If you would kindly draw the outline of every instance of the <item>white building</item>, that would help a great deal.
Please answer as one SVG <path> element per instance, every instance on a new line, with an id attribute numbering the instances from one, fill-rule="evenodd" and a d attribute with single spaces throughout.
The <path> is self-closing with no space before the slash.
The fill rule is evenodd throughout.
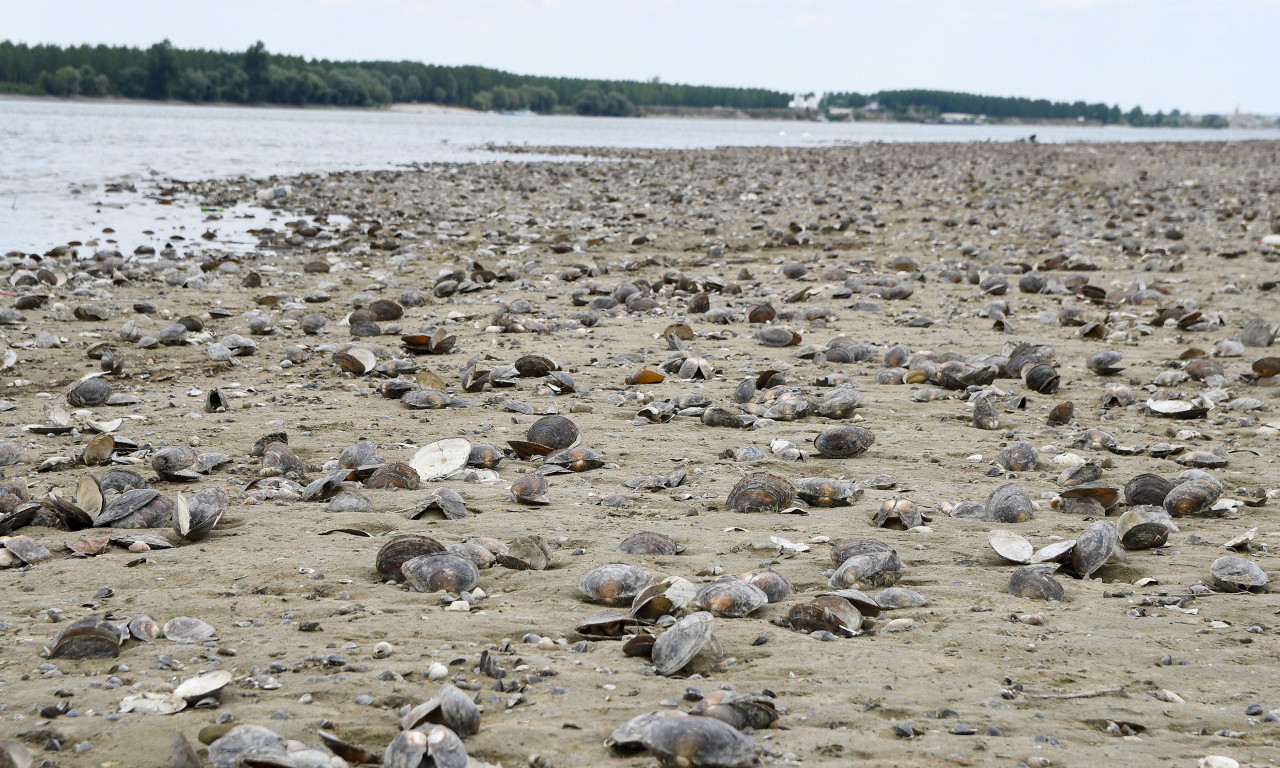
<path id="1" fill-rule="evenodd" d="M 793 110 L 799 111 L 814 110 L 818 108 L 820 99 L 818 95 L 814 94 L 800 94 L 796 93 L 788 106 Z"/>

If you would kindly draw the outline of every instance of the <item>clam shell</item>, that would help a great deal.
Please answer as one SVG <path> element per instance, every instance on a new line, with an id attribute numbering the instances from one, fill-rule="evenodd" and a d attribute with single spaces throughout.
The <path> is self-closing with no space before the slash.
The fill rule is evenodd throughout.
<path id="1" fill-rule="evenodd" d="M 874 434 L 868 429 L 854 425 L 841 424 L 828 427 L 821 432 L 814 440 L 815 449 L 822 455 L 829 458 L 850 458 L 859 456 L 866 452 L 875 442 Z"/>
<path id="2" fill-rule="evenodd" d="M 635 630 L 638 622 L 635 618 L 616 610 L 606 609 L 594 613 L 577 625 L 575 631 L 584 637 L 592 639 L 618 639 Z"/>
<path id="3" fill-rule="evenodd" d="M 988 519 L 1001 523 L 1018 523 L 1028 521 L 1034 517 L 1034 507 L 1031 497 L 1021 485 L 1016 483 L 1008 483 L 997 488 L 989 496 L 986 502 L 986 513 Z"/>
<path id="4" fill-rule="evenodd" d="M 88 659 L 95 658 L 112 658 L 119 655 L 119 649 L 122 639 L 118 630 L 107 621 L 90 617 L 73 622 L 61 631 L 55 639 L 50 656 L 52 658 Z"/>
<path id="5" fill-rule="evenodd" d="M 763 590 L 747 581 L 736 578 L 731 578 L 710 583 L 699 589 L 695 598 L 697 607 L 718 616 L 733 618 L 744 617 L 771 601 Z"/>
<path id="6" fill-rule="evenodd" d="M 926 520 L 916 504 L 908 499 L 894 498 L 885 500 L 873 518 L 873 523 L 878 527 L 888 527 L 889 523 L 894 522 L 904 529 L 910 529 L 923 525 Z"/>
<path id="7" fill-rule="evenodd" d="M 701 611 L 689 615 L 681 619 L 660 635 L 654 643 L 652 656 L 656 672 L 664 676 L 671 676 L 681 671 L 710 645 L 714 656 L 720 653 L 713 637 L 714 617 L 710 612 Z"/>
<path id="8" fill-rule="evenodd" d="M 686 713 L 677 709 L 670 709 L 650 712 L 635 717 L 614 729 L 611 734 L 604 742 L 605 746 L 624 751 L 638 750 L 643 748 L 642 735 L 644 728 L 657 720 L 670 717 L 687 717 Z"/>
<path id="9" fill-rule="evenodd" d="M 1032 599 L 1055 601 L 1062 601 L 1065 596 L 1062 586 L 1051 574 L 1058 566 L 1048 566 L 1041 564 L 1024 566 L 1013 573 L 1009 580 L 1008 592 L 1012 595 Z"/>
<path id="10" fill-rule="evenodd" d="M 609 605 L 629 604 L 652 580 L 652 576 L 647 570 L 631 564 L 613 563 L 592 568 L 582 575 L 578 583 L 578 590 L 591 601 Z"/>
<path id="11" fill-rule="evenodd" d="M 1265 572 L 1257 564 L 1239 557 L 1227 555 L 1219 558 L 1211 565 L 1211 580 L 1214 587 L 1224 592 L 1263 591 L 1269 580 Z"/>
<path id="12" fill-rule="evenodd" d="M 810 633 L 824 631 L 840 636 L 851 637 L 860 630 L 863 620 L 862 614 L 852 602 L 837 595 L 822 595 L 806 603 L 795 605 L 789 610 L 785 623 L 794 630 Z"/>
<path id="13" fill-rule="evenodd" d="M 401 720 L 401 727 L 405 730 L 423 730 L 423 726 L 430 724 L 446 726 L 460 738 L 464 739 L 479 733 L 481 716 L 480 710 L 470 696 L 452 684 L 445 683 L 435 697 L 411 709 Z"/>
<path id="14" fill-rule="evenodd" d="M 831 478 L 801 478 L 794 481 L 795 495 L 811 505 L 822 507 L 843 506 L 860 497 L 863 489 L 856 482 L 840 480 Z"/>
<path id="15" fill-rule="evenodd" d="M 1214 516 L 1213 507 L 1221 493 L 1221 488 L 1215 483 L 1202 479 L 1194 479 L 1181 483 L 1170 490 L 1163 500 L 1163 507 L 1174 518 L 1190 516 Z"/>
<path id="16" fill-rule="evenodd" d="M 1060 381 L 1060 377 L 1054 368 L 1046 364 L 1041 363 L 1028 368 L 1023 375 L 1024 381 L 1029 388 L 1042 394 L 1052 394 L 1057 391 Z"/>
<path id="17" fill-rule="evenodd" d="M 798 345 L 802 339 L 800 335 L 788 328 L 780 326 L 766 326 L 757 333 L 757 339 L 760 344 L 769 347 L 785 347 Z"/>
<path id="18" fill-rule="evenodd" d="M 423 483 L 445 478 L 460 470 L 466 465 L 472 449 L 470 442 L 462 438 L 446 438 L 426 445 L 416 451 L 408 466 L 415 471 Z"/>
<path id="19" fill-rule="evenodd" d="M 174 530 L 181 536 L 191 541 L 197 541 L 207 538 L 218 522 L 228 506 L 228 499 L 224 491 L 218 488 L 209 488 L 197 492 L 189 502 L 179 493 L 177 497 L 173 519 Z"/>
<path id="20" fill-rule="evenodd" d="M 393 489 L 416 490 L 420 484 L 420 476 L 414 468 L 407 464 L 400 462 L 392 462 L 379 466 L 364 482 L 365 487 L 369 489 Z"/>
<path id="21" fill-rule="evenodd" d="M 211 625 L 199 619 L 191 617 L 175 617 L 164 624 L 162 630 L 165 638 L 179 644 L 194 644 L 212 638 L 216 631 Z"/>
<path id="22" fill-rule="evenodd" d="M 651 584 L 634 597 L 630 613 L 633 617 L 647 621 L 655 621 L 664 615 L 674 615 L 695 598 L 697 590 L 691 582 L 681 577 L 670 577 L 662 581 Z"/>
<path id="23" fill-rule="evenodd" d="M 1012 472 L 1022 472 L 1034 470 L 1039 462 L 1039 454 L 1033 445 L 1024 441 L 1018 441 L 1005 448 L 999 455 L 998 462 L 1005 470 Z"/>
<path id="24" fill-rule="evenodd" d="M 193 449 L 184 445 L 172 445 L 161 449 L 155 453 L 152 459 L 152 467 L 162 478 L 186 480 L 195 479 L 196 475 L 191 469 L 198 459 L 198 453 Z"/>
<path id="25" fill-rule="evenodd" d="M 916 607 L 922 607 L 928 604 L 928 599 L 914 590 L 898 587 L 890 587 L 877 594 L 875 599 L 877 604 L 883 609 L 888 610 Z"/>
<path id="26" fill-rule="evenodd" d="M 1081 578 L 1088 578 L 1111 557 L 1119 538 L 1119 534 L 1115 524 L 1108 520 L 1097 520 L 1076 537 L 1076 543 L 1071 552 L 1070 565 L 1073 572 Z"/>
<path id="27" fill-rule="evenodd" d="M 551 502 L 547 495 L 548 485 L 546 478 L 540 474 L 529 474 L 515 481 L 511 486 L 510 491 L 515 500 L 521 503 L 533 505 L 545 505 Z"/>
<path id="28" fill-rule="evenodd" d="M 283 752 L 287 746 L 287 742 L 283 737 L 268 729 L 253 725 L 239 725 L 228 731 L 209 745 L 208 756 L 211 763 L 218 768 L 238 768 L 237 758 L 250 750 L 259 750 L 263 749 Z"/>
<path id="29" fill-rule="evenodd" d="M 714 718 L 739 730 L 750 728 L 757 730 L 768 728 L 776 724 L 778 715 L 773 699 L 766 695 L 720 690 L 707 695 L 690 709 L 690 715 Z"/>
<path id="30" fill-rule="evenodd" d="M 795 593 L 796 589 L 792 583 L 786 576 L 771 570 L 766 570 L 752 574 L 744 574 L 743 578 L 750 584 L 761 590 L 766 596 L 769 603 L 776 603 Z"/>
<path id="31" fill-rule="evenodd" d="M 338 466 L 347 469 L 357 469 L 361 467 L 377 463 L 375 459 L 377 448 L 376 442 L 369 440 L 362 440 L 342 450 L 338 458 Z"/>
<path id="32" fill-rule="evenodd" d="M 899 579 L 901 564 L 896 552 L 891 549 L 887 552 L 881 551 L 853 555 L 844 560 L 829 579 L 829 584 L 833 589 L 850 588 L 861 589 L 871 587 L 890 587 Z"/>
<path id="33" fill-rule="evenodd" d="M 550 415 L 542 418 L 532 424 L 526 434 L 526 441 L 548 446 L 554 451 L 572 447 L 579 439 L 580 433 L 575 423 L 566 417 L 558 415 Z"/>
<path id="34" fill-rule="evenodd" d="M 794 497 L 794 490 L 789 482 L 779 477 L 766 473 L 753 473 L 745 476 L 736 483 L 728 494 L 726 505 L 730 512 L 778 512 L 790 506 Z"/>
<path id="35" fill-rule="evenodd" d="M 479 576 L 478 571 L 471 560 L 448 552 L 442 552 L 417 556 L 403 563 L 401 569 L 406 581 L 418 592 L 433 592 L 441 590 L 456 594 L 472 590 L 478 584 Z"/>
<path id="36" fill-rule="evenodd" d="M 409 534 L 396 537 L 382 546 L 376 556 L 376 569 L 381 580 L 401 582 L 406 579 L 401 567 L 407 562 L 419 556 L 444 552 L 446 547 L 430 537 L 414 534 Z"/>
<path id="37" fill-rule="evenodd" d="M 508 544 L 505 552 L 495 553 L 499 564 L 505 567 L 517 570 L 545 570 L 550 566 L 551 562 L 550 548 L 540 536 L 530 536 L 516 539 Z"/>
<path id="38" fill-rule="evenodd" d="M 1170 515 L 1161 506 L 1147 505 L 1136 505 L 1125 511 L 1116 522 L 1120 535 L 1120 541 L 1126 549 L 1149 549 L 1161 547 L 1167 542 L 1169 533 L 1177 530 Z"/>
<path id="39" fill-rule="evenodd" d="M 1034 550 L 1032 544 L 1024 537 L 1014 532 L 996 529 L 989 532 L 987 536 L 989 544 L 996 553 L 1006 560 L 1017 563 L 1029 563 Z"/>
<path id="40" fill-rule="evenodd" d="M 461 519 L 468 516 L 464 500 L 457 492 L 445 487 L 440 487 L 423 499 L 410 514 L 410 519 L 418 519 L 428 512 L 438 510 L 449 520 Z"/>
<path id="41" fill-rule="evenodd" d="M 619 553 L 638 555 L 675 555 L 685 550 L 668 536 L 655 532 L 642 532 L 633 535 L 621 542 L 617 549 Z"/>
<path id="42" fill-rule="evenodd" d="M 305 463 L 283 442 L 271 442 L 264 447 L 260 475 L 264 477 L 286 477 L 292 479 L 302 479 L 306 470 Z"/>
<path id="43" fill-rule="evenodd" d="M 1061 498 L 1069 500 L 1087 499 L 1096 502 L 1099 508 L 1103 510 L 1110 509 L 1118 504 L 1120 499 L 1120 489 L 1113 486 L 1097 483 L 1088 483 L 1075 486 L 1063 491 L 1059 494 Z"/>
<path id="44" fill-rule="evenodd" d="M 1132 478 L 1125 484 L 1124 495 L 1126 503 L 1132 506 L 1147 505 L 1163 505 L 1165 499 L 1174 486 L 1174 483 L 1161 476 L 1149 473 L 1143 473 Z"/>
<path id="45" fill-rule="evenodd" d="M 207 697 L 216 697 L 234 679 L 231 672 L 223 670 L 217 670 L 204 673 L 188 679 L 175 687 L 173 693 L 191 704 Z"/>
<path id="46" fill-rule="evenodd" d="M 67 398 L 68 403 L 77 407 L 91 408 L 103 405 L 112 397 L 113 389 L 109 382 L 99 377 L 85 379 L 68 391 Z"/>
<path id="47" fill-rule="evenodd" d="M 974 426 L 979 429 L 988 430 L 998 429 L 1001 423 L 1000 419 L 988 397 L 981 397 L 974 401 L 973 408 L 972 419 Z"/>

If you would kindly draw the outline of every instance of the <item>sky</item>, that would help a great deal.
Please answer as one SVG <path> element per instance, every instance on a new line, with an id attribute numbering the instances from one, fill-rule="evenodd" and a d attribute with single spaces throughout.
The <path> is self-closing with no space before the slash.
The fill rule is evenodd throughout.
<path id="1" fill-rule="evenodd" d="M 437 64 L 476 64 L 519 73 L 768 88 L 788 92 L 859 91 L 923 88 L 1113 104 L 1155 111 L 1280 113 L 1280 0 L 279 0 L 165 0 L 0 0 L 0 39 L 31 43 L 147 45 L 168 37 L 176 46 L 242 50 L 261 39 L 272 52 L 341 60 L 405 59 Z"/>

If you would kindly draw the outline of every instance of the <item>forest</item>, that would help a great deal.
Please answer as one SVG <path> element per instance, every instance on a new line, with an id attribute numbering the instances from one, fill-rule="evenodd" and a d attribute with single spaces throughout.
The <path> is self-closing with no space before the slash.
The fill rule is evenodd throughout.
<path id="1" fill-rule="evenodd" d="M 649 81 L 628 81 L 522 75 L 479 66 L 442 66 L 410 61 L 334 61 L 271 53 L 259 41 L 242 52 L 175 48 L 168 39 L 146 47 L 30 44 L 0 41 L 0 92 L 62 96 L 103 96 L 196 102 L 377 107 L 399 102 L 451 105 L 488 111 L 623 116 L 643 114 L 646 108 L 724 108 L 784 115 L 792 95 L 768 89 L 700 86 Z M 1224 127 L 1227 119 L 1213 114 L 1196 118 L 1178 112 L 1147 114 L 1139 106 L 1123 112 L 1118 105 L 982 95 L 938 90 L 892 90 L 873 93 L 841 92 L 824 94 L 816 114 L 857 119 L 935 120 L 945 113 L 983 115 L 990 120 L 1084 120 L 1105 124 Z"/>
<path id="2" fill-rule="evenodd" d="M 311 59 L 268 52 L 260 41 L 243 52 L 177 49 L 166 39 L 144 50 L 136 47 L 31 45 L 9 41 L 0 42 L 0 91 L 28 94 L 104 96 L 184 101 L 375 107 L 397 102 L 425 102 L 500 111 L 575 112 L 579 114 L 621 116 L 637 114 L 646 106 L 681 107 L 725 107 L 743 109 L 785 109 L 791 95 L 762 89 L 695 86 L 649 81 L 618 81 L 520 75 L 478 66 L 440 66 L 408 61 L 351 62 Z"/>

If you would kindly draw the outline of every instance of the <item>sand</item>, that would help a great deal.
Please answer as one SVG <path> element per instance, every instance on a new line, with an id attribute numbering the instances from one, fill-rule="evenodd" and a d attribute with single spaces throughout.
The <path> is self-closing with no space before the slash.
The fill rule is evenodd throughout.
<path id="1" fill-rule="evenodd" d="M 482 704 L 482 731 L 466 742 L 472 758 L 506 766 L 648 766 L 656 759 L 602 746 L 615 725 L 725 687 L 776 696 L 778 727 L 752 733 L 770 765 L 1185 765 L 1220 754 L 1250 765 L 1276 764 L 1280 689 L 1274 594 L 1211 594 L 1184 600 L 1226 553 L 1248 558 L 1275 577 L 1279 501 L 1179 523 L 1164 549 L 1132 552 L 1083 581 L 1060 573 L 1065 602 L 1028 601 L 1005 591 L 1013 570 L 986 545 L 992 527 L 1014 529 L 1037 545 L 1074 537 L 1093 520 L 1054 508 L 1060 452 L 1102 464 L 1102 481 L 1119 486 L 1141 471 L 1175 476 L 1185 467 L 1141 450 L 1126 456 L 1074 444 L 1085 428 L 1100 427 L 1128 447 L 1163 442 L 1225 452 L 1224 499 L 1276 487 L 1276 381 L 1242 378 L 1266 348 L 1219 358 L 1228 395 L 1262 400 L 1261 412 L 1218 406 L 1205 418 L 1175 422 L 1135 407 L 1102 407 L 1106 386 L 1128 384 L 1140 405 L 1157 374 L 1181 369 L 1183 352 L 1237 337 L 1250 317 L 1277 323 L 1277 251 L 1257 244 L 1280 211 L 1276 142 L 1211 145 L 881 145 L 826 149 L 598 152 L 604 162 L 471 165 L 298 177 L 273 217 L 219 225 L 252 227 L 264 242 L 235 266 L 202 273 L 218 243 L 181 242 L 182 260 L 163 260 L 125 280 L 86 283 L 110 309 L 109 321 L 78 321 L 71 311 L 95 298 L 55 287 L 50 302 L 2 331 L 19 362 L 4 372 L 5 435 L 27 449 L 6 477 L 25 476 L 36 499 L 55 489 L 69 497 L 86 467 L 37 474 L 46 457 L 77 453 L 89 439 L 26 433 L 80 376 L 98 369 L 84 348 L 105 338 L 128 360 L 114 390 L 138 397 L 138 405 L 92 409 L 141 445 L 188 443 L 233 459 L 196 483 L 155 482 L 165 496 L 222 487 L 232 504 L 208 540 L 136 554 L 117 547 L 93 558 L 69 558 L 64 546 L 86 533 L 26 527 L 55 557 L 26 569 L 0 569 L 0 737 L 21 738 L 46 765 L 170 766 L 169 738 L 176 727 L 191 739 L 221 716 L 313 744 L 320 727 L 380 754 L 398 730 L 399 708 L 429 699 L 440 685 L 426 677 L 437 661 Z M 503 447 L 543 413 L 567 414 L 609 464 L 586 473 L 550 475 L 550 506 L 519 506 L 507 487 L 537 464 L 506 458 L 493 485 L 444 480 L 413 491 L 368 491 L 371 512 L 333 514 L 326 503 L 245 501 L 241 490 L 261 469 L 249 450 L 262 435 L 282 430 L 313 478 L 356 439 L 374 440 L 386 461 L 407 461 L 421 444 L 451 436 Z M 619 560 L 696 582 L 773 567 L 800 591 L 745 618 L 715 620 L 725 660 L 698 676 L 663 677 L 607 639 L 579 644 L 575 626 L 596 609 L 576 589 L 585 570 Z M 845 373 L 864 399 L 854 418 L 876 436 L 867 454 L 843 460 L 818 457 L 811 441 L 830 421 L 817 416 L 742 430 L 709 427 L 692 417 L 636 425 L 642 400 L 696 391 L 729 408 L 738 383 L 770 367 L 820 399 L 819 376 Z M 428 300 L 371 341 L 398 351 L 400 334 L 439 326 L 458 338 L 453 354 L 414 358 L 477 407 L 416 411 L 376 393 L 382 378 L 341 374 L 319 346 L 350 341 L 342 321 L 357 294 L 392 299 L 416 287 Z M 555 547 L 549 571 L 481 570 L 484 594 L 469 613 L 377 579 L 373 558 L 391 532 L 423 533 L 449 545 L 470 536 L 543 536 Z M 916 403 L 913 385 L 875 384 L 883 352 L 898 342 L 917 352 L 997 355 L 1017 341 L 1052 345 L 1061 389 L 1044 396 L 1015 379 L 996 379 L 999 430 L 976 430 L 962 392 Z M 899 584 L 925 595 L 928 605 L 886 612 L 860 636 L 823 641 L 773 623 L 828 586 L 831 541 L 870 536 L 894 546 L 903 562 Z M 115 659 L 47 659 L 42 655 L 70 619 L 198 616 L 218 631 L 205 646 L 129 640 Z M 864 494 L 852 505 L 785 515 L 728 512 L 724 498 L 737 479 L 752 471 L 862 481 Z M 212 335 L 245 334 L 255 311 L 269 312 L 275 330 L 235 367 L 209 359 L 208 340 L 147 350 L 117 339 L 126 320 L 150 336 L 181 315 L 204 315 Z M 1000 296 L 942 272 L 1040 263 L 1064 253 L 1091 268 L 1043 272 L 1059 280 L 1084 277 L 1112 300 L 1019 292 L 1017 273 Z M 741 312 L 767 300 L 810 345 L 846 335 L 879 351 L 861 364 L 816 363 L 758 343 Z M 123 697 L 217 668 L 234 674 L 218 705 L 168 715 L 114 714 Z M 533 352 L 551 357 L 575 381 L 575 394 L 540 394 L 540 379 L 466 395 L 460 369 L 475 357 L 483 370 Z M 692 349 L 716 369 L 712 380 L 624 385 L 642 364 L 655 369 L 671 354 L 661 332 L 676 321 L 693 327 Z M 1020 482 L 1040 505 L 1034 520 L 1012 526 L 949 517 L 935 505 L 984 499 L 1004 482 Z M 659 289 L 651 312 L 601 311 L 587 328 L 573 295 L 640 279 Z M 332 299 L 306 307 L 329 318 L 323 334 L 309 337 L 259 297 L 324 290 Z M 441 298 L 431 294 L 442 267 L 469 270 L 470 260 L 520 278 Z M 689 313 L 673 276 L 722 280 L 709 305 L 738 309 L 727 326 Z M 405 510 L 438 485 L 458 491 L 471 514 L 463 520 L 408 519 Z M 886 498 L 909 498 L 933 520 L 917 530 L 875 529 L 870 519 Z M 662 531 L 687 548 L 679 556 L 620 556 L 617 543 L 639 531 Z M 181 205 L 252 199 L 255 183 L 187 183 Z M 1150 324 L 1177 301 L 1222 316 L 1203 332 Z M 494 332 L 499 304 L 526 300 L 547 332 Z M 1040 467 L 1008 475 L 991 466 L 1002 448 L 1021 438 L 1040 449 Z M 1076 306 L 1111 337 L 1086 340 L 1048 314 Z M 1083 366 L 1091 351 L 1120 349 L 1126 371 L 1104 380 Z M 685 471 L 684 485 L 654 492 L 626 488 L 628 478 Z M 872 298 L 872 276 L 892 276 L 914 288 L 905 300 Z M 329 237 L 285 241 L 288 223 L 319 216 Z M 231 413 L 204 413 L 203 394 L 215 386 L 231 397 Z M 1068 426 L 1046 426 L 1047 410 L 1070 399 L 1078 415 Z M 485 650 L 507 671 L 502 692 L 478 667 Z M 1125 288 L 1137 282 L 1162 292 L 1158 301 L 1126 303 Z M 751 443 L 770 455 L 752 464 L 719 456 Z M 791 441 L 806 459 L 786 462 L 769 451 L 771 440 Z M 1215 387 L 1193 379 L 1161 390 L 1193 398 Z M 57 349 L 24 349 L 41 329 L 65 337 Z M 285 344 L 309 348 L 309 360 L 282 369 Z M 1222 543 L 1256 528 L 1251 551 L 1227 552 Z M 990 302 L 1007 302 L 1008 332 L 993 329 Z M 837 269 L 866 282 L 839 297 Z M 788 280 L 779 269 L 792 261 L 807 265 L 808 277 Z M 167 268 L 198 280 L 184 289 L 162 279 Z M 883 633 L 888 620 L 913 619 L 908 631 Z M 865 481 L 885 473 L 896 485 L 877 491 Z M 84 267 L 65 258 L 44 261 L 62 272 Z M 157 315 L 134 313 L 138 300 L 155 302 Z M 1026 396 L 1025 409 L 1005 411 L 1010 395 Z M 331 265 L 325 275 L 302 271 L 316 259 Z M 808 547 L 801 553 L 781 548 L 771 536 Z M 134 469 L 155 480 L 148 458 Z M 240 285 L 254 271 L 262 287 Z"/>

